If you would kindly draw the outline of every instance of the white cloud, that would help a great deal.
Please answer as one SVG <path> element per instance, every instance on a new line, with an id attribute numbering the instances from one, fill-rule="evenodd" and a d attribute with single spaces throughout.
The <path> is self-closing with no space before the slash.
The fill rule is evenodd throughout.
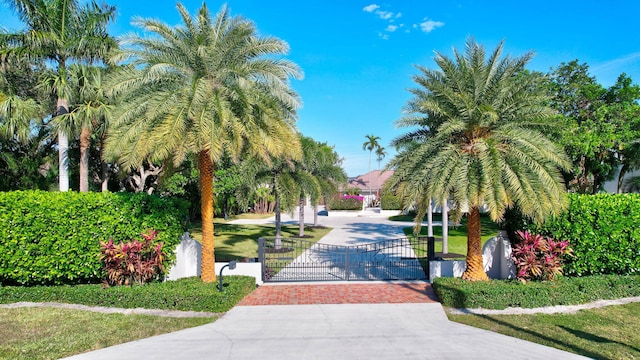
<path id="1" fill-rule="evenodd" d="M 389 39 L 389 35 L 388 34 L 384 34 L 380 32 L 379 34 L 378 32 L 379 37 L 384 40 L 388 40 Z"/>
<path id="2" fill-rule="evenodd" d="M 398 26 L 394 25 L 388 25 L 386 29 L 384 30 L 388 32 L 393 32 L 397 30 Z"/>
<path id="3" fill-rule="evenodd" d="M 444 26 L 445 24 L 444 22 L 429 20 L 428 18 L 424 18 L 425 21 L 419 24 L 422 31 L 428 33 L 437 28 L 440 27 Z"/>
<path id="4" fill-rule="evenodd" d="M 373 12 L 379 8 L 380 6 L 376 4 L 370 4 L 372 5 L 365 6 L 363 9 L 363 11 L 368 12 Z"/>
<path id="5" fill-rule="evenodd" d="M 400 18 L 402 16 L 402 12 L 401 14 L 400 12 L 396 14 L 396 18 Z"/>
<path id="6" fill-rule="evenodd" d="M 379 10 L 375 12 L 381 19 L 386 20 L 387 20 L 393 17 L 394 15 L 392 12 Z"/>

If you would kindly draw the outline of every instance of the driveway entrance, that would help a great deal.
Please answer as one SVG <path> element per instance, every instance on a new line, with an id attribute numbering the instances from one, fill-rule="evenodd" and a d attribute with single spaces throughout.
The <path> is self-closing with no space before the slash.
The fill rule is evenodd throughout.
<path id="1" fill-rule="evenodd" d="M 278 242 L 273 239 L 259 238 L 259 259 L 263 267 L 263 282 L 319 281 L 352 281 L 375 280 L 417 280 L 429 278 L 424 268 L 428 271 L 427 262 L 427 237 L 403 238 L 386 240 L 356 245 L 337 245 L 311 242 L 303 239 L 282 239 Z"/>

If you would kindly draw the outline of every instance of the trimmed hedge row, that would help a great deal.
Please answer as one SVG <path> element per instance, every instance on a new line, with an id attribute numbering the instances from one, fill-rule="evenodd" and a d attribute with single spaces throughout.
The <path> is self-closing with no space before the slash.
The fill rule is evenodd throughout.
<path id="1" fill-rule="evenodd" d="M 204 283 L 198 278 L 188 278 L 160 283 L 151 283 L 140 286 L 120 286 L 105 288 L 101 285 L 49 286 L 19 287 L 19 286 L 0 287 L 0 303 L 31 302 L 54 302 L 111 307 L 192 311 L 225 312 L 229 310 L 255 289 L 255 278 L 246 276 L 224 276 L 224 292 L 217 291 L 218 282 L 210 283 Z"/>
<path id="2" fill-rule="evenodd" d="M 553 281 L 531 282 L 523 283 L 517 280 L 491 280 L 487 282 L 471 282 L 456 278 L 436 278 L 433 282 L 433 288 L 443 305 L 455 308 L 472 308 L 503 309 L 510 307 L 532 308 L 559 305 L 576 305 L 604 299 L 616 299 L 626 297 L 640 296 L 640 275 L 623 276 L 619 275 L 599 275 L 597 276 L 575 277 L 562 277 Z"/>
<path id="3" fill-rule="evenodd" d="M 570 207 L 563 215 L 547 220 L 541 227 L 532 224 L 527 226 L 530 231 L 561 240 L 568 240 L 575 251 L 575 256 L 566 260 L 564 271 L 565 275 L 574 276 L 580 276 L 596 274 L 640 274 L 640 194 L 606 194 L 588 195 L 570 194 Z"/>
<path id="4" fill-rule="evenodd" d="M 174 255 L 172 250 L 179 243 L 182 230 L 182 220 L 187 211 L 185 202 L 145 194 L 117 193 L 86 193 L 30 191 L 0 192 L 0 284 L 8 285 L 67 284 L 92 283 L 99 282 L 103 277 L 99 242 L 112 238 L 117 242 L 140 238 L 140 233 L 152 228 L 159 232 L 157 240 L 164 243 L 171 262 Z"/>
<path id="5" fill-rule="evenodd" d="M 362 201 L 355 198 L 350 198 L 339 196 L 331 197 L 327 203 L 327 210 L 362 210 Z"/>
<path id="6" fill-rule="evenodd" d="M 381 198 L 381 207 L 386 210 L 401 210 L 402 208 L 402 199 L 398 196 L 391 194 L 383 194 Z"/>

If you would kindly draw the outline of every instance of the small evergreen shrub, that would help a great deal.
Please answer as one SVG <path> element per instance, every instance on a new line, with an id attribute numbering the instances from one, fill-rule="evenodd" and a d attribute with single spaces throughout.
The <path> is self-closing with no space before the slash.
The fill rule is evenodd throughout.
<path id="1" fill-rule="evenodd" d="M 130 241 L 149 228 L 158 231 L 157 241 L 162 242 L 167 250 L 167 259 L 170 263 L 176 257 L 173 251 L 179 242 L 187 207 L 185 202 L 141 193 L 92 193 L 25 191 L 0 192 L 0 285 L 36 285 L 98 283 L 104 278 L 103 265 L 100 259 L 100 243 L 112 238 L 115 242 Z"/>
<path id="2" fill-rule="evenodd" d="M 381 207 L 386 210 L 401 210 L 402 208 L 402 201 L 400 197 L 392 194 L 383 194 L 381 198 Z"/>
<path id="3" fill-rule="evenodd" d="M 517 278 L 524 282 L 531 280 L 554 280 L 557 276 L 562 274 L 563 262 L 565 257 L 572 254 L 572 250 L 567 241 L 558 241 L 525 231 L 523 232 L 515 232 L 520 241 L 513 248 L 511 257 L 514 261 L 517 268 Z"/>
<path id="4" fill-rule="evenodd" d="M 364 197 L 357 195 L 338 195 L 331 198 L 330 199 L 327 205 L 327 210 L 362 210 Z"/>

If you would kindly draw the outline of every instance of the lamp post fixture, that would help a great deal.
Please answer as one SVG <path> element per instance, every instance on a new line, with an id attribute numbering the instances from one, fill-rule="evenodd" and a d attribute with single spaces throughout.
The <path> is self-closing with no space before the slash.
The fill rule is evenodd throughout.
<path id="1" fill-rule="evenodd" d="M 220 269 L 219 278 L 220 279 L 218 288 L 221 293 L 223 289 L 223 270 L 228 267 L 229 267 L 229 270 L 234 270 L 236 267 L 236 260 L 233 260 L 228 263 L 230 264 L 225 265 Z"/>

